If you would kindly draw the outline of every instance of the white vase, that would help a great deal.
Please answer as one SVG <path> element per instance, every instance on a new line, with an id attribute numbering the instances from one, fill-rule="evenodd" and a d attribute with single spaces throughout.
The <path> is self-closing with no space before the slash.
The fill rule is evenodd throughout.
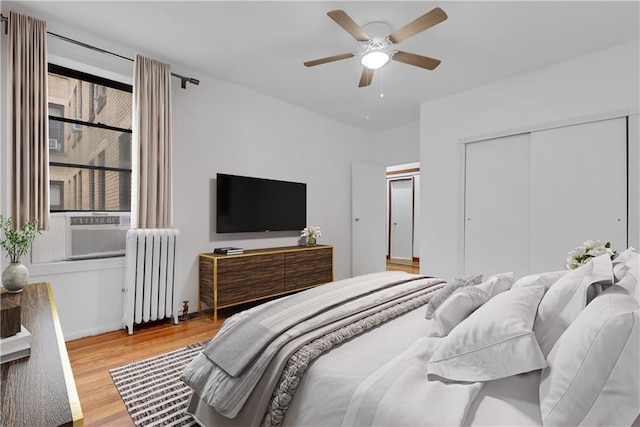
<path id="1" fill-rule="evenodd" d="M 16 293 L 21 292 L 23 288 L 28 284 L 29 274 L 27 267 L 19 261 L 17 262 L 11 262 L 4 270 L 2 274 L 2 283 L 6 290 L 11 293 Z"/>

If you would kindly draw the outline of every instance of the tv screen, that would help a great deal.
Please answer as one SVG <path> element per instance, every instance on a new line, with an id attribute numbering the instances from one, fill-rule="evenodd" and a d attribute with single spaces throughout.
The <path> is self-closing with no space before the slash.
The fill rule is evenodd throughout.
<path id="1" fill-rule="evenodd" d="M 217 204 L 216 227 L 218 233 L 251 232 L 302 230 L 306 225 L 306 184 L 300 183 L 223 174 L 217 173 Z"/>

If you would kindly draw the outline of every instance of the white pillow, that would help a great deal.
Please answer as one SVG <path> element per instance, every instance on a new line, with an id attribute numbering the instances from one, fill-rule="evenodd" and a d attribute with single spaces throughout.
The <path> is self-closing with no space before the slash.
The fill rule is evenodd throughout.
<path id="1" fill-rule="evenodd" d="M 427 363 L 428 379 L 443 379 L 457 381 L 488 381 L 527 372 L 545 367 L 547 365 L 532 330 L 537 305 L 545 292 L 543 286 L 537 286 L 510 290 L 497 295 L 479 308 L 450 332 Z"/>
<path id="2" fill-rule="evenodd" d="M 614 281 L 615 285 L 623 288 L 631 295 L 640 294 L 640 290 L 637 285 L 640 274 L 639 272 L 640 256 L 633 248 L 628 248 L 612 261 L 613 267 Z M 640 299 L 636 298 L 640 302 Z"/>
<path id="3" fill-rule="evenodd" d="M 502 273 L 491 276 L 488 280 L 475 286 L 488 294 L 489 298 L 492 298 L 498 294 L 503 292 L 509 290 L 514 283 L 513 272 Z"/>
<path id="4" fill-rule="evenodd" d="M 613 267 L 614 283 L 618 282 L 626 275 L 629 270 L 631 270 L 634 264 L 634 262 L 637 267 L 638 259 L 638 254 L 634 248 L 630 247 L 618 255 L 612 262 Z"/>
<path id="5" fill-rule="evenodd" d="M 485 282 L 472 286 L 465 286 L 457 288 L 434 312 L 432 316 L 433 321 L 426 336 L 433 336 L 440 337 L 445 336 L 457 325 L 488 300 L 496 295 L 509 289 L 514 282 L 513 273 L 510 272 L 493 275 Z"/>
<path id="6" fill-rule="evenodd" d="M 466 286 L 456 289 L 451 296 L 444 301 L 435 311 L 432 317 L 432 321 L 427 336 L 443 337 L 447 335 L 450 331 L 484 303 L 489 300 L 489 295 L 484 291 L 480 289 L 478 286 Z"/>
<path id="7" fill-rule="evenodd" d="M 560 271 L 546 272 L 533 274 L 523 277 L 517 280 L 512 286 L 512 288 L 517 288 L 529 286 L 537 286 L 541 285 L 545 287 L 545 290 L 548 290 L 554 283 L 567 274 L 570 270 L 562 270 Z"/>
<path id="8" fill-rule="evenodd" d="M 586 264 L 567 273 L 549 288 L 539 305 L 534 327 L 534 331 L 544 355 L 548 355 L 554 345 L 563 333 L 589 302 L 592 298 L 588 293 L 593 292 L 593 296 L 600 292 L 602 285 L 611 285 L 613 279 L 611 262 L 608 253 L 594 258 Z"/>
<path id="9" fill-rule="evenodd" d="M 436 309 L 448 298 L 452 295 L 455 290 L 461 287 L 479 284 L 482 280 L 482 274 L 477 274 L 461 278 L 458 278 L 447 284 L 437 291 L 434 294 L 427 304 L 425 315 L 425 319 L 431 319 Z"/>
<path id="10" fill-rule="evenodd" d="M 593 426 L 630 426 L 640 413 L 640 377 L 637 372 L 640 358 L 640 311 L 634 298 L 613 287 L 593 300 L 580 314 L 560 338 L 547 358 L 549 366 L 542 371 L 539 392 L 541 413 L 544 426 L 588 425 Z"/>
<path id="11" fill-rule="evenodd" d="M 630 270 L 618 281 L 615 284 L 612 288 L 619 290 L 623 290 L 629 295 L 635 296 L 639 292 L 638 285 L 638 267 L 634 270 Z"/>

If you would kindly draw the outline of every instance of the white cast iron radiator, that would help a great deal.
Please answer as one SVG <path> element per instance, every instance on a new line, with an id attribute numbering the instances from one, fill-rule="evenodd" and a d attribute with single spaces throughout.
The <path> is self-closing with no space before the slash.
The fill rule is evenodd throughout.
<path id="1" fill-rule="evenodd" d="M 127 232 L 125 258 L 125 284 L 122 290 L 124 295 L 124 305 L 123 328 L 128 328 L 128 333 L 133 335 L 133 325 L 139 323 L 153 321 L 173 316 L 175 325 L 178 323 L 179 296 L 175 293 L 175 261 L 178 243 L 179 229 L 132 229 Z"/>

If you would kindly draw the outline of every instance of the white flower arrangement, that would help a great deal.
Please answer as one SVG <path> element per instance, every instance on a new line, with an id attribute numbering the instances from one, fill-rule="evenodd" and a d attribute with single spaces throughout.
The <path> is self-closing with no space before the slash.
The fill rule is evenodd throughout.
<path id="1" fill-rule="evenodd" d="M 317 238 L 321 236 L 321 232 L 320 227 L 316 226 L 308 226 L 303 229 L 301 233 L 301 237 L 305 237 L 307 241 L 307 245 L 310 246 L 315 246 L 317 243 Z"/>
<path id="2" fill-rule="evenodd" d="M 308 237 L 316 238 L 322 236 L 321 231 L 319 226 L 308 226 L 303 229 L 301 233 L 301 237 L 303 237 L 310 238 Z"/>
<path id="3" fill-rule="evenodd" d="M 611 249 L 610 241 L 604 244 L 598 240 L 589 240 L 568 252 L 569 256 L 566 260 L 566 269 L 575 269 L 585 264 L 593 258 L 604 254 L 608 254 L 612 260 L 618 255 L 618 251 Z"/>

